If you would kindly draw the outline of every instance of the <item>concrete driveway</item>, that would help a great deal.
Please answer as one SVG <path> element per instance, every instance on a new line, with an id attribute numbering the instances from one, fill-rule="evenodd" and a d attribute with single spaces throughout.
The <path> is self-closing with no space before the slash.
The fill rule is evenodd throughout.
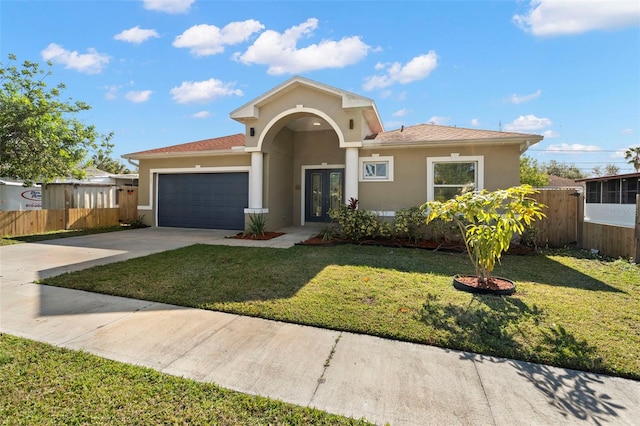
<path id="1" fill-rule="evenodd" d="M 115 360 L 149 367 L 165 373 L 217 384 L 230 389 L 264 396 L 383 424 L 400 425 L 508 425 L 595 424 L 637 425 L 640 418 L 640 382 L 535 364 L 349 333 L 188 308 L 34 284 L 33 279 L 177 248 L 195 243 L 245 245 L 253 242 L 223 239 L 234 232 L 152 228 L 0 247 L 0 332 L 84 351 Z M 292 229 L 288 239 L 261 244 L 277 247 L 305 239 L 304 234 L 313 231 Z"/>

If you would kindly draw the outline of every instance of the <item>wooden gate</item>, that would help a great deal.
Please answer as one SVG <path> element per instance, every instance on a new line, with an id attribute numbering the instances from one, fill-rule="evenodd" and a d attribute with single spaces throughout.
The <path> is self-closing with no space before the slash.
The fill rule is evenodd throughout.
<path id="1" fill-rule="evenodd" d="M 118 187 L 118 201 L 120 220 L 121 223 L 130 223 L 136 220 L 138 216 L 137 210 L 138 200 L 138 187 L 126 186 Z"/>
<path id="2" fill-rule="evenodd" d="M 570 244 L 575 244 L 579 242 L 583 212 L 583 197 L 578 194 L 576 190 L 572 189 L 541 189 L 540 192 L 530 196 L 548 207 L 542 211 L 546 214 L 546 218 L 534 222 L 534 225 L 539 231 L 536 242 L 539 246 L 561 247 Z"/>

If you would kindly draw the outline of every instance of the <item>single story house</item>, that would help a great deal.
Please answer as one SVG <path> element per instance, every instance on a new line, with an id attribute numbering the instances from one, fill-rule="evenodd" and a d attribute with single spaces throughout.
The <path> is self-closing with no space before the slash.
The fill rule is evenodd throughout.
<path id="1" fill-rule="evenodd" d="M 148 225 L 158 226 L 231 229 L 244 230 L 249 214 L 265 214 L 269 230 L 328 221 L 327 210 L 349 202 L 350 198 L 358 199 L 360 208 L 375 211 L 382 216 L 393 216 L 397 210 L 420 205 L 430 199 L 445 199 L 466 190 L 496 189 L 519 185 L 519 157 L 532 145 L 543 139 L 540 135 L 493 131 L 424 124 L 385 131 L 375 103 L 371 99 L 308 79 L 296 76 L 231 112 L 230 117 L 245 126 L 242 133 L 128 154 L 123 158 L 139 161 L 139 198 L 138 213 Z"/>
<path id="2" fill-rule="evenodd" d="M 576 180 L 586 185 L 585 196 L 584 221 L 606 225 L 635 228 L 637 215 L 636 202 L 636 196 L 640 191 L 640 172 L 626 174 L 605 176 Z"/>

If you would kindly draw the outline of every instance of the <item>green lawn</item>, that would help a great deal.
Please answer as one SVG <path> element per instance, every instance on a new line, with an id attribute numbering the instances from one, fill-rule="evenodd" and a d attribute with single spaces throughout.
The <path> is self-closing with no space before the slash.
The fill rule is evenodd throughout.
<path id="1" fill-rule="evenodd" d="M 133 229 L 129 226 L 123 225 L 117 225 L 115 226 L 104 227 L 76 230 L 59 230 L 46 233 L 11 237 L 12 236 L 3 236 L 0 242 L 0 246 L 16 244 L 27 242 L 36 242 L 54 239 L 65 238 L 86 235 L 120 231 L 129 229 Z"/>
<path id="2" fill-rule="evenodd" d="M 265 425 L 293 425 L 312 424 L 343 425 L 368 424 L 317 410 L 222 389 L 212 384 L 200 383 L 159 373 L 153 370 L 107 360 L 82 352 L 71 351 L 7 335 L 0 335 L 0 424 L 13 425 L 84 424 L 129 424 L 152 425 L 181 424 Z"/>
<path id="3" fill-rule="evenodd" d="M 451 275 L 471 272 L 467 255 L 410 249 L 347 245 L 329 247 L 297 246 L 286 250 L 278 249 L 196 245 L 172 251 L 46 279 L 43 283 L 179 305 L 229 312 L 434 345 L 589 371 L 640 379 L 640 267 L 622 260 L 612 261 L 594 259 L 587 253 L 575 250 L 552 251 L 532 256 L 506 256 L 494 274 L 516 280 L 517 293 L 510 297 L 479 296 L 454 290 Z"/>

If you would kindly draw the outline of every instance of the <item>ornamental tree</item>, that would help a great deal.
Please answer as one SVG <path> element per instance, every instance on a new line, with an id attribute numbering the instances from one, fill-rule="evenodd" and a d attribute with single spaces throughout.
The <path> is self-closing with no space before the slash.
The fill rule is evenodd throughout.
<path id="1" fill-rule="evenodd" d="M 111 148 L 108 142 L 113 135 L 99 135 L 93 125 L 86 125 L 77 118 L 78 114 L 91 108 L 88 104 L 70 99 L 66 100 L 61 99 L 65 85 L 61 83 L 50 89 L 44 80 L 52 74 L 51 69 L 44 71 L 37 62 L 24 61 L 21 66 L 15 64 L 16 56 L 10 53 L 7 65 L 0 63 L 0 176 L 15 178 L 30 184 L 36 181 L 47 182 L 57 177 L 72 176 L 78 178 L 84 177 L 84 165 L 90 163 L 87 159 L 91 152 L 109 152 Z M 47 66 L 51 68 L 52 64 L 48 61 Z"/>
<path id="2" fill-rule="evenodd" d="M 492 281 L 492 271 L 504 252 L 508 249 L 515 233 L 521 234 L 534 220 L 546 217 L 542 211 L 545 206 L 528 196 L 537 192 L 529 184 L 491 192 L 484 190 L 477 192 L 468 192 L 446 201 L 432 201 L 425 203 L 422 207 L 427 213 L 426 224 L 438 218 L 446 222 L 453 222 L 459 229 L 464 239 L 467 251 L 470 259 L 475 268 L 475 273 L 479 283 L 489 285 Z"/>

